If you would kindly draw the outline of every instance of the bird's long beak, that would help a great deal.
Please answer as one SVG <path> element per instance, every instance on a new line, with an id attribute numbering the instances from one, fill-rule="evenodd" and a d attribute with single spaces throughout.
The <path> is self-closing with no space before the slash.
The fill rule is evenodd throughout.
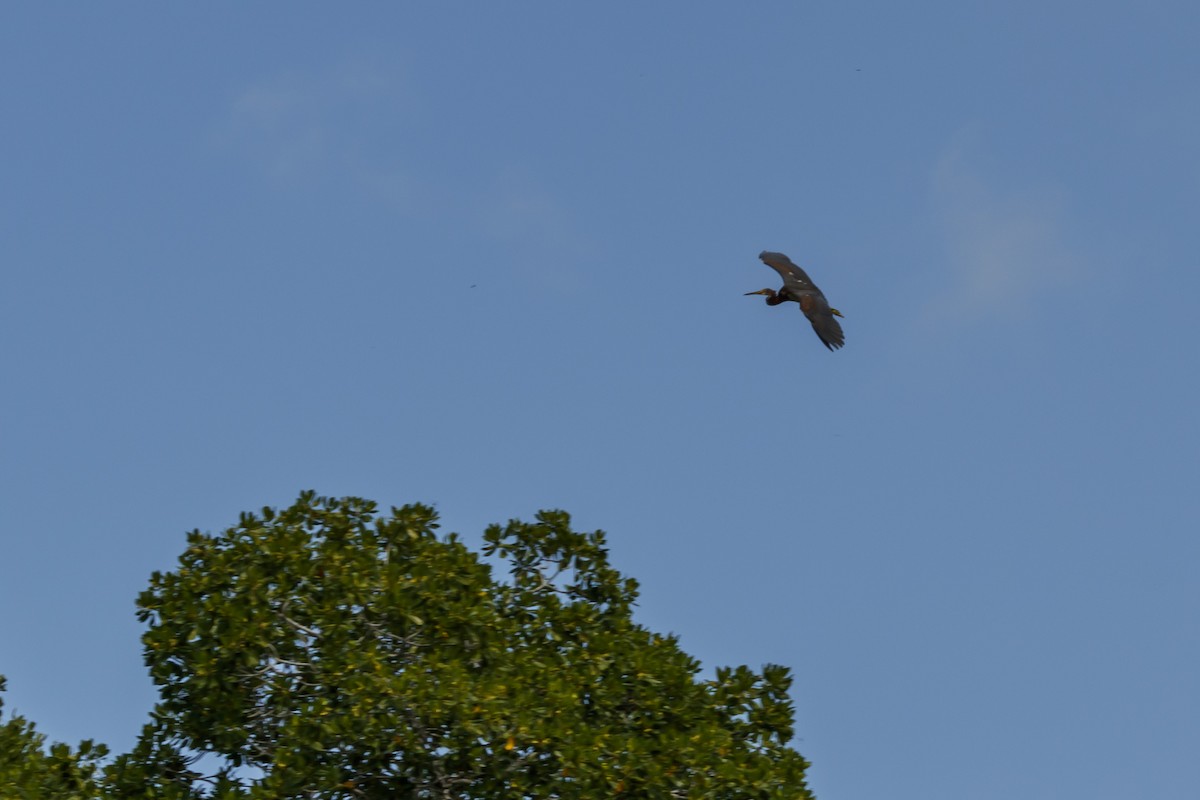
<path id="1" fill-rule="evenodd" d="M 746 293 L 744 296 L 759 295 L 766 295 L 770 294 L 772 290 L 766 289 L 762 289 L 760 290 L 754 291 Z"/>
<path id="2" fill-rule="evenodd" d="M 844 318 L 844 316 L 840 311 L 835 308 L 831 308 L 830 311 L 833 315 Z"/>

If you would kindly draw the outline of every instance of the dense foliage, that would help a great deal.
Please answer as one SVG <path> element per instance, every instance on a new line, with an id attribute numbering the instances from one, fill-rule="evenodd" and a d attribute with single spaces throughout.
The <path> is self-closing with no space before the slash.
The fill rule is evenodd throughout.
<path id="1" fill-rule="evenodd" d="M 44 736 L 36 731 L 35 726 L 20 716 L 11 716 L 6 721 L 0 714 L 0 797 L 4 800 L 88 800 L 97 796 L 99 791 L 95 781 L 98 771 L 98 762 L 106 753 L 105 748 L 85 740 L 75 750 L 58 742 L 46 748 Z M 0 693 L 5 688 L 5 680 L 0 676 Z M 0 710 L 4 703 L 0 699 Z"/>
<path id="2" fill-rule="evenodd" d="M 637 585 L 610 567 L 602 533 L 575 533 L 565 512 L 541 512 L 535 521 L 488 528 L 482 555 L 471 551 L 453 535 L 439 536 L 434 510 L 414 504 L 381 515 L 369 500 L 323 498 L 307 492 L 290 508 L 243 515 L 239 524 L 217 536 L 194 532 L 176 570 L 155 576 L 139 600 L 146 661 L 162 697 L 135 750 L 114 760 L 107 770 L 104 793 L 119 798 L 387 798 L 806 798 L 805 761 L 791 747 L 790 677 L 784 667 L 719 669 L 712 680 L 699 679 L 699 666 L 670 636 L 653 633 L 631 621 Z M 508 573 L 495 578 L 492 562 Z"/>

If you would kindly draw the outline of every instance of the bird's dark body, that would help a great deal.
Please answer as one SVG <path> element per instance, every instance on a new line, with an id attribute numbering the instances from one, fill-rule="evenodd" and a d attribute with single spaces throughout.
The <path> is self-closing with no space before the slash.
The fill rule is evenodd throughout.
<path id="1" fill-rule="evenodd" d="M 785 285 L 778 291 L 766 289 L 750 294 L 766 294 L 768 305 L 777 305 L 789 301 L 797 303 L 824 345 L 832 351 L 844 346 L 844 333 L 834 316 L 841 316 L 840 312 L 830 306 L 824 295 L 804 270 L 782 253 L 764 251 L 758 256 L 762 261 L 779 273 Z"/>

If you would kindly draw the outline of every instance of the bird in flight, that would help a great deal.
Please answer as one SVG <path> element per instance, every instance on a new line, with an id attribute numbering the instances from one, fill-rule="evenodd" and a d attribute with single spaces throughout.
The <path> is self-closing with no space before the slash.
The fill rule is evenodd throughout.
<path id="1" fill-rule="evenodd" d="M 844 336 L 841 326 L 834 317 L 843 317 L 840 311 L 831 307 L 820 289 L 814 284 L 805 271 L 781 253 L 764 251 L 758 255 L 765 264 L 778 272 L 783 279 L 784 285 L 778 292 L 768 287 L 745 295 L 765 295 L 767 305 L 774 306 L 790 301 L 797 302 L 823 344 L 832 351 L 844 346 Z"/>

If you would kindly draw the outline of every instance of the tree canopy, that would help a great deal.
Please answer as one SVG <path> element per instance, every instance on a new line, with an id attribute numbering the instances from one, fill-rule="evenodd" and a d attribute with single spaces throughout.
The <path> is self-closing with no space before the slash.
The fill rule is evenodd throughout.
<path id="1" fill-rule="evenodd" d="M 471 551 L 453 534 L 440 536 L 434 509 L 412 504 L 381 514 L 373 502 L 356 498 L 326 498 L 307 491 L 288 509 L 241 515 L 240 522 L 217 536 L 193 531 L 176 570 L 155 574 L 139 602 L 146 662 L 161 698 L 135 749 L 109 763 L 103 783 L 106 795 L 123 798 L 325 798 L 338 800 L 412 798 L 808 798 L 804 760 L 789 744 L 793 729 L 789 671 L 781 666 L 723 668 L 701 679 L 699 663 L 681 650 L 675 637 L 652 632 L 632 620 L 638 585 L 610 566 L 603 532 L 576 533 L 564 511 L 541 511 L 534 521 L 488 527 L 481 554 Z"/>
<path id="2" fill-rule="evenodd" d="M 0 723 L 0 798 L 8 800 L 88 800 L 98 796 L 99 790 L 95 780 L 99 771 L 99 760 L 105 756 L 107 749 L 88 740 L 73 749 L 63 743 L 54 743 L 47 748 L 44 735 L 37 732 L 33 723 L 18 715 L 13 715 Z M 0 675 L 0 693 L 5 689 L 5 679 Z M 0 711 L 4 703 L 0 699 Z"/>

